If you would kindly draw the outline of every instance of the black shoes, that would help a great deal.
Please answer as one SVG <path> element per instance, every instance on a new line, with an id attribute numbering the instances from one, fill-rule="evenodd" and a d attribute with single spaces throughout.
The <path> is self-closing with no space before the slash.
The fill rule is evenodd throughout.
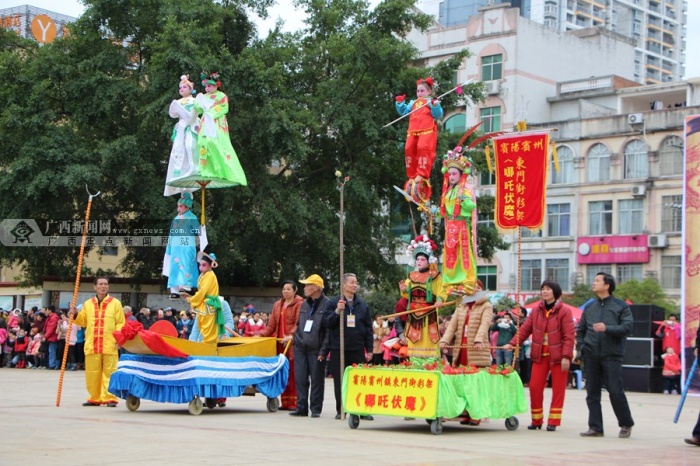
<path id="1" fill-rule="evenodd" d="M 304 412 L 296 411 L 298 410 L 294 410 L 287 413 L 291 416 L 298 417 L 307 417 L 308 415 L 308 413 Z"/>
<path id="2" fill-rule="evenodd" d="M 338 413 L 335 415 L 335 419 L 338 420 L 342 419 L 341 418 L 341 414 L 339 413 Z"/>
<path id="3" fill-rule="evenodd" d="M 691 438 L 684 439 L 684 441 L 686 444 L 693 445 L 700 447 L 700 438 L 695 437 L 691 437 Z"/>
<path id="4" fill-rule="evenodd" d="M 312 413 L 311 416 L 313 418 L 318 418 L 320 417 L 320 413 Z"/>
<path id="5" fill-rule="evenodd" d="M 556 431 L 556 426 L 554 425 L 547 425 L 546 430 L 549 431 Z"/>
<path id="6" fill-rule="evenodd" d="M 629 438 L 631 435 L 632 427 L 626 427 L 622 426 L 620 431 L 619 434 L 619 438 Z"/>
<path id="7" fill-rule="evenodd" d="M 96 404 L 88 401 L 89 402 L 85 402 L 81 405 L 84 406 L 89 407 L 100 406 L 100 404 Z"/>
<path id="8" fill-rule="evenodd" d="M 541 424 L 539 425 L 530 424 L 532 425 L 528 425 L 527 428 L 529 430 L 541 430 L 542 426 Z"/>
<path id="9" fill-rule="evenodd" d="M 599 432 L 592 429 L 589 429 L 588 431 L 580 433 L 580 436 L 585 437 L 603 437 L 604 433 L 603 432 Z"/>
<path id="10" fill-rule="evenodd" d="M 361 415 L 360 418 L 361 420 L 365 420 L 370 421 L 374 420 L 373 416 L 369 415 Z"/>
<path id="11" fill-rule="evenodd" d="M 117 403 L 112 401 L 106 404 L 107 407 L 113 408 L 117 407 Z"/>

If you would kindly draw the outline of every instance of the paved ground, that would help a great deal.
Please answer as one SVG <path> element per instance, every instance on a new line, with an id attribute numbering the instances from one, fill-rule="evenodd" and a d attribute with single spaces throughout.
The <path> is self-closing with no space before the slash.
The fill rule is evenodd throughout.
<path id="1" fill-rule="evenodd" d="M 287 412 L 267 413 L 265 397 L 260 396 L 229 399 L 227 408 L 207 410 L 200 416 L 189 415 L 186 405 L 172 405 L 143 401 L 138 412 L 129 412 L 122 403 L 116 408 L 80 406 L 86 396 L 82 372 L 66 372 L 60 408 L 55 406 L 59 372 L 0 368 L 0 431 L 4 441 L 0 451 L 0 466 L 65 465 L 219 465 L 301 464 L 306 465 L 463 465 L 484 464 L 497 466 L 586 464 L 609 465 L 700 465 L 700 448 L 686 445 L 681 440 L 689 435 L 700 408 L 700 398 L 688 398 L 678 425 L 672 422 L 679 397 L 653 394 L 627 393 L 636 424 L 631 439 L 618 439 L 615 419 L 608 402 L 604 403 L 606 438 L 581 439 L 579 432 L 586 430 L 585 391 L 568 390 L 562 425 L 557 432 L 528 431 L 529 415 L 519 415 L 521 426 L 517 431 L 506 431 L 503 420 L 492 420 L 478 427 L 464 427 L 455 422 L 446 422 L 441 436 L 433 436 L 424 420 L 407 421 L 391 417 L 378 417 L 373 421 L 362 421 L 357 430 L 351 430 L 346 422 L 334 420 L 332 380 L 327 379 L 324 413 L 320 419 L 289 417 Z"/>

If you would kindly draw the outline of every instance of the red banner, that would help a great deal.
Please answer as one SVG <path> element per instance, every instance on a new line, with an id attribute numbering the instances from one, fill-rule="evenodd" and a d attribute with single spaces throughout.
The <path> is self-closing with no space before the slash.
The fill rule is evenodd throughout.
<path id="1" fill-rule="evenodd" d="M 540 228 L 544 220 L 546 191 L 547 158 L 549 142 L 549 136 L 547 132 L 522 134 L 514 133 L 494 138 L 494 143 L 496 167 L 496 205 L 495 219 L 498 226 L 505 229 L 524 227 L 535 229 Z"/>

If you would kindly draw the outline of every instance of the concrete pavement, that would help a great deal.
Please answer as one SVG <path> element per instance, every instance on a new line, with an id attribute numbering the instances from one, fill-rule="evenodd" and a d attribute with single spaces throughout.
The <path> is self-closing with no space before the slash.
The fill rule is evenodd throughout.
<path id="1" fill-rule="evenodd" d="M 94 465 L 261 465 L 265 464 L 306 465 L 465 465 L 469 464 L 550 466 L 567 464 L 626 465 L 700 465 L 700 448 L 683 444 L 698 416 L 700 399 L 688 397 L 678 425 L 672 422 L 679 396 L 627 393 L 636 424 L 630 439 L 619 439 L 616 421 L 605 393 L 603 403 L 606 434 L 605 438 L 581 438 L 578 433 L 587 430 L 587 413 L 584 391 L 568 390 L 561 427 L 555 432 L 526 430 L 530 420 L 528 413 L 518 415 L 521 427 L 515 431 L 506 431 L 503 420 L 492 420 L 477 427 L 464 427 L 455 422 L 445 422 L 442 435 L 433 436 L 424 420 L 406 421 L 401 418 L 376 416 L 374 421 L 361 421 L 358 430 L 351 430 L 346 422 L 335 420 L 332 380 L 327 378 L 324 411 L 321 418 L 293 418 L 284 411 L 268 413 L 264 396 L 232 398 L 225 408 L 205 409 L 200 416 L 189 415 L 186 405 L 159 404 L 142 399 L 139 411 L 129 412 L 122 401 L 117 408 L 80 406 L 86 397 L 83 372 L 66 372 L 60 408 L 55 406 L 59 372 L 53 371 L 2 368 L 0 372 L 0 434 L 3 438 L 0 454 L 0 466 L 29 465 L 75 466 Z M 547 408 L 551 393 L 548 389 L 544 395 Z"/>

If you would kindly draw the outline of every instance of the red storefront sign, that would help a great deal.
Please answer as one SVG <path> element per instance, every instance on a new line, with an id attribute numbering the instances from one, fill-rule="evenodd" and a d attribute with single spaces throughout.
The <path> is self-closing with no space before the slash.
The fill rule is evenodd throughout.
<path id="1" fill-rule="evenodd" d="M 496 213 L 495 218 L 498 226 L 505 229 L 524 227 L 535 229 L 541 227 L 544 220 L 546 191 L 547 157 L 549 142 L 549 134 L 545 132 L 524 134 L 514 133 L 494 138 L 494 148 L 496 164 Z"/>
<path id="2" fill-rule="evenodd" d="M 639 235 L 617 236 L 583 237 L 579 237 L 577 241 L 577 262 L 580 264 L 602 264 L 625 263 L 649 263 L 648 235 Z"/>

